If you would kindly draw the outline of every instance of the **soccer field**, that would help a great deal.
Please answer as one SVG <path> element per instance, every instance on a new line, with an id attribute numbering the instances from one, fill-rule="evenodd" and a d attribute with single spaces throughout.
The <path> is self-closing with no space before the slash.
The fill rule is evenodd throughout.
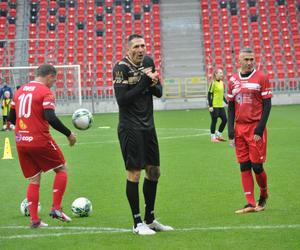
<path id="1" fill-rule="evenodd" d="M 245 205 L 245 201 L 240 181 L 239 167 L 235 159 L 234 150 L 228 146 L 228 142 L 215 144 L 211 143 L 209 133 L 210 116 L 207 110 L 162 111 L 154 113 L 161 153 L 161 166 L 162 174 L 159 182 L 156 206 L 156 215 L 161 222 L 175 227 L 175 231 L 144 237 L 134 235 L 131 230 L 132 222 L 129 206 L 125 194 L 126 173 L 124 169 L 116 131 L 119 114 L 95 114 L 93 127 L 86 131 L 76 131 L 78 135 L 78 143 L 73 147 L 69 147 L 64 136 L 53 130 L 52 134 L 63 150 L 69 167 L 69 181 L 63 204 L 64 211 L 72 216 L 70 206 L 74 199 L 83 196 L 91 200 L 93 207 L 93 211 L 89 218 L 72 217 L 73 221 L 68 224 L 51 219 L 48 215 L 52 199 L 51 191 L 54 173 L 47 173 L 42 176 L 40 199 L 42 207 L 40 216 L 50 227 L 36 230 L 29 229 L 29 218 L 21 215 L 19 207 L 26 194 L 27 181 L 23 177 L 20 170 L 12 132 L 0 132 L 0 150 L 2 159 L 5 136 L 10 138 L 13 160 L 0 160 L 0 175 L 2 179 L 0 186 L 1 203 L 0 224 L 0 249 L 159 249 L 300 249 L 300 201 L 299 196 L 300 184 L 299 180 L 300 172 L 300 104 L 289 106 L 273 106 L 268 124 L 268 153 L 265 168 L 268 175 L 270 198 L 265 212 L 242 215 L 233 214 L 235 210 Z M 60 117 L 67 125 L 71 126 L 71 116 Z M 143 215 L 143 196 L 140 195 L 140 206 Z M 256 188 L 256 196 L 260 195 Z"/>

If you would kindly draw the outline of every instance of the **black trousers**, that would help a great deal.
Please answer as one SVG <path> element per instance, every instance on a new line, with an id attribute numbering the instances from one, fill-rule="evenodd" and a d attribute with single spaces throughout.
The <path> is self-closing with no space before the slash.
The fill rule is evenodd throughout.
<path id="1" fill-rule="evenodd" d="M 211 124 L 210 128 L 211 134 L 214 134 L 216 129 L 217 119 L 220 118 L 221 118 L 221 123 L 218 130 L 219 132 L 223 132 L 224 129 L 227 123 L 227 118 L 224 106 L 223 108 L 214 108 L 213 112 L 210 112 L 211 118 Z"/>

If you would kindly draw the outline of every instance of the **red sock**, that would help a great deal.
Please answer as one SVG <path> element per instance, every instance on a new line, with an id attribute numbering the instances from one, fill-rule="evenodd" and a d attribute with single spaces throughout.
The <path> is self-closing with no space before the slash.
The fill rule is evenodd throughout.
<path id="1" fill-rule="evenodd" d="M 254 183 L 251 170 L 247 170 L 242 172 L 241 173 L 242 184 L 245 196 L 248 204 L 252 204 L 254 207 L 256 204 L 254 196 Z"/>
<path id="2" fill-rule="evenodd" d="M 260 196 L 261 196 L 265 198 L 269 197 L 268 196 L 267 185 L 267 176 L 265 171 L 262 172 L 262 173 L 254 175 L 256 176 L 256 180 L 258 185 L 260 188 Z"/>
<path id="3" fill-rule="evenodd" d="M 27 197 L 28 205 L 30 216 L 32 221 L 37 221 L 39 220 L 38 211 L 39 193 L 39 191 L 40 185 L 38 184 L 29 183 L 27 190 Z"/>
<path id="4" fill-rule="evenodd" d="M 55 209 L 61 209 L 61 204 L 64 193 L 66 188 L 67 182 L 68 177 L 67 172 L 62 171 L 57 173 L 56 173 L 53 185 L 53 202 L 52 207 Z"/>

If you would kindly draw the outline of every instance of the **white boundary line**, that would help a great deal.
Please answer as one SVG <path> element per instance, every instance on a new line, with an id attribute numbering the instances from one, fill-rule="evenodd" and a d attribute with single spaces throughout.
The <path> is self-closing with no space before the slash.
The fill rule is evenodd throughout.
<path id="1" fill-rule="evenodd" d="M 207 129 L 207 132 L 203 133 L 191 134 L 191 135 L 173 136 L 160 136 L 158 139 L 159 141 L 166 140 L 174 139 L 185 138 L 195 137 L 206 136 L 210 134 Z M 82 145 L 99 144 L 116 143 L 118 143 L 118 140 L 110 140 L 106 141 L 100 141 L 82 142 L 77 142 L 76 145 Z M 69 144 L 65 143 L 61 143 L 58 145 L 63 146 L 69 146 Z M 11 148 L 15 148 L 14 144 L 13 142 L 13 146 L 11 142 Z M 0 145 L 0 149 L 2 149 L 5 147 L 1 146 Z"/>
<path id="2" fill-rule="evenodd" d="M 95 234 L 110 233 L 127 233 L 132 231 L 130 229 L 118 228 L 93 227 L 92 227 L 50 227 L 46 228 L 39 229 L 43 231 L 46 230 L 72 230 L 73 232 L 50 233 L 36 234 L 24 234 L 10 235 L 6 236 L 0 235 L 0 240 L 11 239 L 33 238 L 46 237 L 57 237 L 71 235 Z M 203 227 L 181 228 L 175 229 L 176 232 L 201 231 L 223 231 L 246 230 L 272 230 L 296 229 L 300 229 L 300 224 L 289 224 L 285 225 L 260 225 L 238 226 L 223 226 L 207 227 Z M 29 227 L 23 226 L 0 226 L 0 230 L 3 229 L 25 229 L 30 230 Z"/>

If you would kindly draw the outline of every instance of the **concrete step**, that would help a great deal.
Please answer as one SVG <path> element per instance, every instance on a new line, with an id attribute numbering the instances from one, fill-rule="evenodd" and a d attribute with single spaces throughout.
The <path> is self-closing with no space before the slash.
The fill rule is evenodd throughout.
<path id="1" fill-rule="evenodd" d="M 164 53 L 168 52 L 168 54 L 171 53 L 175 56 L 184 55 L 188 56 L 189 55 L 199 55 L 203 54 L 196 51 L 201 51 L 201 48 L 199 44 L 199 47 L 188 46 L 174 47 L 168 47 L 165 51 L 164 49 Z M 169 56 L 167 55 L 166 55 L 167 57 Z"/>
<path id="2" fill-rule="evenodd" d="M 203 76 L 202 70 L 198 69 L 194 71 L 188 71 L 181 69 L 177 70 L 179 71 L 163 72 L 164 78 L 186 78 L 198 76 Z"/>
<path id="3" fill-rule="evenodd" d="M 167 72 L 171 72 L 175 74 L 175 73 L 179 74 L 178 73 L 188 72 L 190 73 L 193 72 L 191 73 L 199 72 L 203 70 L 200 65 L 177 65 L 169 64 L 168 66 L 168 70 L 164 70 Z"/>
<path id="4" fill-rule="evenodd" d="M 201 39 L 194 37 L 190 37 L 188 41 L 184 43 L 180 40 L 174 39 L 164 39 L 164 42 L 165 44 L 162 44 L 162 46 L 164 50 L 168 50 L 168 48 L 172 48 L 174 47 L 179 48 L 177 47 L 182 47 L 183 44 L 188 44 L 188 47 L 198 48 L 200 44 L 200 48 L 204 48 L 203 47 L 201 40 Z M 166 44 L 166 46 L 164 45 Z"/>
<path id="5" fill-rule="evenodd" d="M 164 77 L 191 77 L 205 74 L 204 68 L 205 68 L 203 56 L 203 42 L 201 34 L 200 17 L 200 3 L 196 0 L 172 0 L 161 1 L 161 25 L 163 60 Z"/>
<path id="6" fill-rule="evenodd" d="M 177 0 L 172 0 L 172 2 L 170 1 L 166 1 L 162 4 L 161 5 L 161 9 L 162 11 L 179 10 L 185 11 L 193 9 L 200 9 L 200 5 L 199 1 L 187 1 L 181 0 L 175 1 Z"/>
<path id="7" fill-rule="evenodd" d="M 164 63 L 169 66 L 169 65 L 176 66 L 185 66 L 194 65 L 198 67 L 203 67 L 204 63 L 199 58 L 182 58 L 176 57 L 178 58 L 168 59 L 164 59 Z"/>

